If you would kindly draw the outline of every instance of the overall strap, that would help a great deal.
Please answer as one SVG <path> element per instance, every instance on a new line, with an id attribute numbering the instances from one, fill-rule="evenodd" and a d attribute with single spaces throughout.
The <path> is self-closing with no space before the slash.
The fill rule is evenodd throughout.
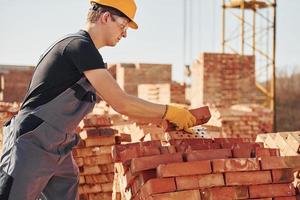
<path id="1" fill-rule="evenodd" d="M 70 34 L 60 39 L 55 42 L 41 55 L 39 60 L 34 70 L 34 74 L 35 72 L 36 71 L 38 67 L 41 62 L 46 56 L 55 46 L 57 44 L 63 41 L 64 40 L 72 37 L 85 38 L 84 36 L 77 34 Z M 31 80 L 28 87 L 26 94 L 26 96 L 25 96 L 23 101 L 20 107 L 20 109 L 22 109 L 24 105 L 24 104 L 27 100 L 30 95 L 29 92 L 30 86 L 32 82 L 32 78 Z"/>

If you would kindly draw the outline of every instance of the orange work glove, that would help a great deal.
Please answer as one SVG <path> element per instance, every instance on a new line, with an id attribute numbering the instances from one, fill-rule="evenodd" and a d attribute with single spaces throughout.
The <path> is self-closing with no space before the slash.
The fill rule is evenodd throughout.
<path id="1" fill-rule="evenodd" d="M 182 129 L 189 133 L 193 133 L 194 132 L 190 129 L 188 128 L 195 126 L 196 120 L 196 118 L 186 109 L 174 106 L 168 105 L 167 104 L 166 112 L 163 118 L 176 125 L 177 126 L 176 130 L 182 130 Z"/>

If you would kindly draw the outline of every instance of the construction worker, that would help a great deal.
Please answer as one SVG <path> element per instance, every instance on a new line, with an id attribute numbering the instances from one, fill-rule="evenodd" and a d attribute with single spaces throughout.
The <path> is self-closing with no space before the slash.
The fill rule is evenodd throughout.
<path id="1" fill-rule="evenodd" d="M 134 0 L 93 0 L 89 11 L 85 30 L 67 36 L 58 41 L 43 54 L 35 69 L 29 88 L 19 112 L 3 126 L 4 142 L 3 153 L 0 166 L 0 200 L 34 200 L 42 197 L 48 200 L 73 200 L 78 199 L 79 172 L 71 153 L 72 148 L 79 142 L 79 136 L 74 132 L 77 126 L 84 116 L 92 110 L 96 101 L 97 94 L 118 112 L 133 117 L 162 118 L 168 120 L 176 125 L 178 129 L 184 129 L 188 131 L 188 128 L 195 125 L 195 118 L 188 110 L 171 106 L 151 103 L 125 93 L 119 86 L 108 71 L 98 49 L 105 46 L 115 46 L 122 38 L 127 36 L 127 27 L 137 29 L 138 25 L 134 21 L 136 6 Z"/>

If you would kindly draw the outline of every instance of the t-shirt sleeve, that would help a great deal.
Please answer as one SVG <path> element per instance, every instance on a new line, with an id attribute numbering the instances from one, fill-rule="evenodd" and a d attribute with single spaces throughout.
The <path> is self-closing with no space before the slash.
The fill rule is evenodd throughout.
<path id="1" fill-rule="evenodd" d="M 92 42 L 87 39 L 77 38 L 69 42 L 64 51 L 64 53 L 69 59 L 77 68 L 80 72 L 82 72 L 94 69 L 102 69 L 106 68 L 106 64 L 105 64 L 101 55 Z"/>

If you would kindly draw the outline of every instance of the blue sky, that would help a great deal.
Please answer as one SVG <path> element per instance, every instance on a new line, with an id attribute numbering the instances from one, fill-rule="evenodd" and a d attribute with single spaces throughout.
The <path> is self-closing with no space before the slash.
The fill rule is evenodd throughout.
<path id="1" fill-rule="evenodd" d="M 166 63 L 173 64 L 173 79 L 183 82 L 183 67 L 184 63 L 189 64 L 203 52 L 221 52 L 221 0 L 186 0 L 190 8 L 192 21 L 188 21 L 188 29 L 192 31 L 187 34 L 189 40 L 187 44 L 186 58 L 183 55 L 183 4 L 184 0 L 161 0 L 157 1 L 149 0 L 136 0 L 138 7 L 138 11 L 136 17 L 139 27 L 139 31 L 129 30 L 127 38 L 121 41 L 119 45 L 115 48 L 107 47 L 99 50 L 107 63 L 125 62 Z M 51 0 L 46 1 L 36 0 L 0 0 L 0 64 L 35 65 L 39 57 L 45 49 L 56 40 L 66 34 L 75 32 L 84 26 L 86 15 L 89 5 L 87 0 Z M 295 68 L 300 68 L 300 37 L 300 29 L 298 24 L 300 19 L 300 0 L 278 0 L 278 11 L 277 54 L 277 67 L 279 71 L 286 68 L 290 70 Z"/>

